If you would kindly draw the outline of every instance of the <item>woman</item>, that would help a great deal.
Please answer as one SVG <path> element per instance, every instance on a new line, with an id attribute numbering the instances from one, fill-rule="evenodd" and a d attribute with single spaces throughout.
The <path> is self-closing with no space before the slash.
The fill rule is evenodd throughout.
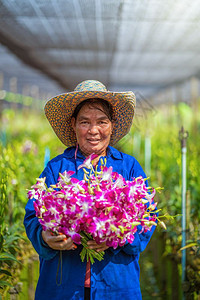
<path id="1" fill-rule="evenodd" d="M 48 101 L 45 107 L 46 116 L 58 137 L 67 147 L 63 154 L 59 155 L 50 161 L 40 177 L 46 177 L 46 182 L 48 186 L 56 183 L 60 172 L 67 170 L 75 171 L 74 178 L 83 179 L 83 170 L 78 168 L 83 162 L 87 156 L 93 153 L 97 154 L 96 163 L 100 168 L 100 157 L 107 157 L 107 167 L 112 166 L 114 171 L 120 173 L 127 181 L 139 176 L 146 177 L 141 167 L 136 159 L 111 147 L 129 131 L 134 114 L 135 98 L 133 92 L 115 93 L 107 91 L 104 85 L 98 81 L 88 80 L 79 84 L 73 92 L 58 96 Z M 105 251 L 104 260 L 96 262 L 92 265 L 81 262 L 80 256 L 81 246 L 75 248 L 71 238 L 66 239 L 65 235 L 52 236 L 49 231 L 43 231 L 41 226 L 36 217 L 33 205 L 33 200 L 29 200 L 26 206 L 26 212 L 24 223 L 27 234 L 40 258 L 40 274 L 36 291 L 36 300 L 76 299 L 109 299 L 114 300 L 120 298 L 124 300 L 134 299 L 139 300 L 141 296 L 139 277 L 139 255 L 145 248 L 150 239 L 154 229 L 146 233 L 140 233 L 139 225 L 133 244 L 126 243 L 123 247 L 115 249 L 106 247 L 106 243 L 98 244 L 94 241 L 88 241 L 88 247 L 97 251 Z M 60 250 L 62 250 L 62 282 L 59 287 L 56 283 L 56 276 Z"/>

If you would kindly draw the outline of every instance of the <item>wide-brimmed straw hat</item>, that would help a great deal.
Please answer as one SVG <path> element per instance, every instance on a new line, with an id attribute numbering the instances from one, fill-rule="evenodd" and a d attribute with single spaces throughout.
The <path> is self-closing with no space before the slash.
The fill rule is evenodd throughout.
<path id="1" fill-rule="evenodd" d="M 74 111 L 77 105 L 83 101 L 87 99 L 94 98 L 98 98 L 103 99 L 107 101 L 112 105 L 114 122 L 113 127 L 110 143 L 110 145 L 114 145 L 116 143 L 124 136 L 129 132 L 133 119 L 135 106 L 136 102 L 134 93 L 130 91 L 128 92 L 114 92 L 108 91 L 104 85 L 100 82 L 95 80 L 87 80 L 78 84 L 74 91 L 62 94 L 54 97 L 47 102 L 45 106 L 45 112 L 46 116 L 58 138 L 62 141 L 62 143 L 68 147 L 71 146 L 75 146 L 77 142 L 75 133 L 72 127 L 71 122 L 71 118 Z"/>

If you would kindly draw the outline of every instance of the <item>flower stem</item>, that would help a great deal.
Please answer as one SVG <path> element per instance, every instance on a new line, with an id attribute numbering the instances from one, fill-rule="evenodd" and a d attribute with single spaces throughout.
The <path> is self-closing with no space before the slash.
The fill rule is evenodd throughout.
<path id="1" fill-rule="evenodd" d="M 89 249 L 87 243 L 90 240 L 92 240 L 92 236 L 89 234 L 84 233 L 86 232 L 81 232 L 81 238 L 82 236 L 81 243 L 83 247 L 83 248 L 80 254 L 81 259 L 82 263 L 85 259 L 88 261 L 90 260 L 92 265 L 94 263 L 94 259 L 96 259 L 100 261 L 103 260 L 103 257 L 105 253 L 104 251 L 98 252 L 94 249 Z"/>

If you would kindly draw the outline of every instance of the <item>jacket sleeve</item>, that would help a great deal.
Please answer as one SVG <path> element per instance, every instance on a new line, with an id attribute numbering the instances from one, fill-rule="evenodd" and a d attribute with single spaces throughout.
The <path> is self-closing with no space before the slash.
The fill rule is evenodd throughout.
<path id="1" fill-rule="evenodd" d="M 135 238 L 133 242 L 131 244 L 127 242 L 125 244 L 123 247 L 118 247 L 117 249 L 109 248 L 112 252 L 112 253 L 116 255 L 117 254 L 121 251 L 122 251 L 129 255 L 137 255 L 141 252 L 144 251 L 148 243 L 149 242 L 154 231 L 156 226 L 152 226 L 151 230 L 144 233 L 145 232 L 140 233 L 141 231 L 141 226 L 139 226 L 137 227 L 137 231 L 135 234 Z"/>
<path id="2" fill-rule="evenodd" d="M 148 243 L 149 242 L 154 231 L 156 226 L 153 226 L 150 231 L 140 233 L 141 229 L 141 226 L 138 226 L 138 229 L 136 233 L 135 234 L 135 238 L 133 242 L 131 244 L 127 242 L 126 243 L 122 248 L 122 249 L 126 254 L 135 255 L 139 254 L 140 252 L 144 251 Z"/>
<path id="3" fill-rule="evenodd" d="M 24 220 L 24 224 L 26 231 L 28 237 L 32 244 L 34 248 L 41 258 L 48 260 L 52 258 L 56 255 L 58 251 L 56 250 L 51 249 L 44 241 L 42 237 L 42 227 L 38 220 L 38 219 L 35 214 L 34 206 L 33 205 L 34 199 L 29 199 L 29 200 L 25 208 L 26 213 L 25 214 Z M 55 180 L 50 168 L 47 166 L 43 172 L 40 176 L 40 178 L 46 177 L 46 181 L 45 181 L 48 187 L 50 184 L 54 184 Z"/>
<path id="4" fill-rule="evenodd" d="M 134 236 L 135 236 L 135 238 L 133 242 L 131 244 L 127 242 L 125 244 L 123 247 L 119 247 L 116 249 L 110 248 L 110 249 L 114 255 L 115 253 L 115 255 L 121 251 L 122 251 L 129 255 L 137 255 L 141 252 L 144 251 L 147 245 L 150 240 L 153 233 L 156 227 L 157 226 L 152 226 L 151 230 L 146 232 L 142 232 L 142 226 L 139 225 L 137 228 L 137 231 Z M 129 179 L 136 177 L 134 178 L 141 176 L 144 178 L 146 178 L 147 177 L 139 163 L 136 160 L 133 166 L 132 165 L 132 169 L 130 172 L 131 178 Z M 146 184 L 148 185 L 148 183 L 146 180 Z"/>

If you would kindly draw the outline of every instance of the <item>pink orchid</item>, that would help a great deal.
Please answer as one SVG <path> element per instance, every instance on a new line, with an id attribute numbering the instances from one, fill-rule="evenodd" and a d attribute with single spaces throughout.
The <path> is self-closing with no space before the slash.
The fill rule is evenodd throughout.
<path id="1" fill-rule="evenodd" d="M 99 156 L 97 155 L 93 153 L 93 154 L 90 155 L 84 160 L 83 164 L 81 164 L 78 168 L 78 170 L 82 168 L 92 169 L 93 166 L 92 163 L 93 160 Z"/>
<path id="2" fill-rule="evenodd" d="M 102 173 L 101 180 L 104 181 L 110 181 L 111 177 L 112 178 L 111 174 L 112 176 L 112 172 L 113 168 L 110 166 L 109 168 L 105 167 L 103 172 Z"/>

